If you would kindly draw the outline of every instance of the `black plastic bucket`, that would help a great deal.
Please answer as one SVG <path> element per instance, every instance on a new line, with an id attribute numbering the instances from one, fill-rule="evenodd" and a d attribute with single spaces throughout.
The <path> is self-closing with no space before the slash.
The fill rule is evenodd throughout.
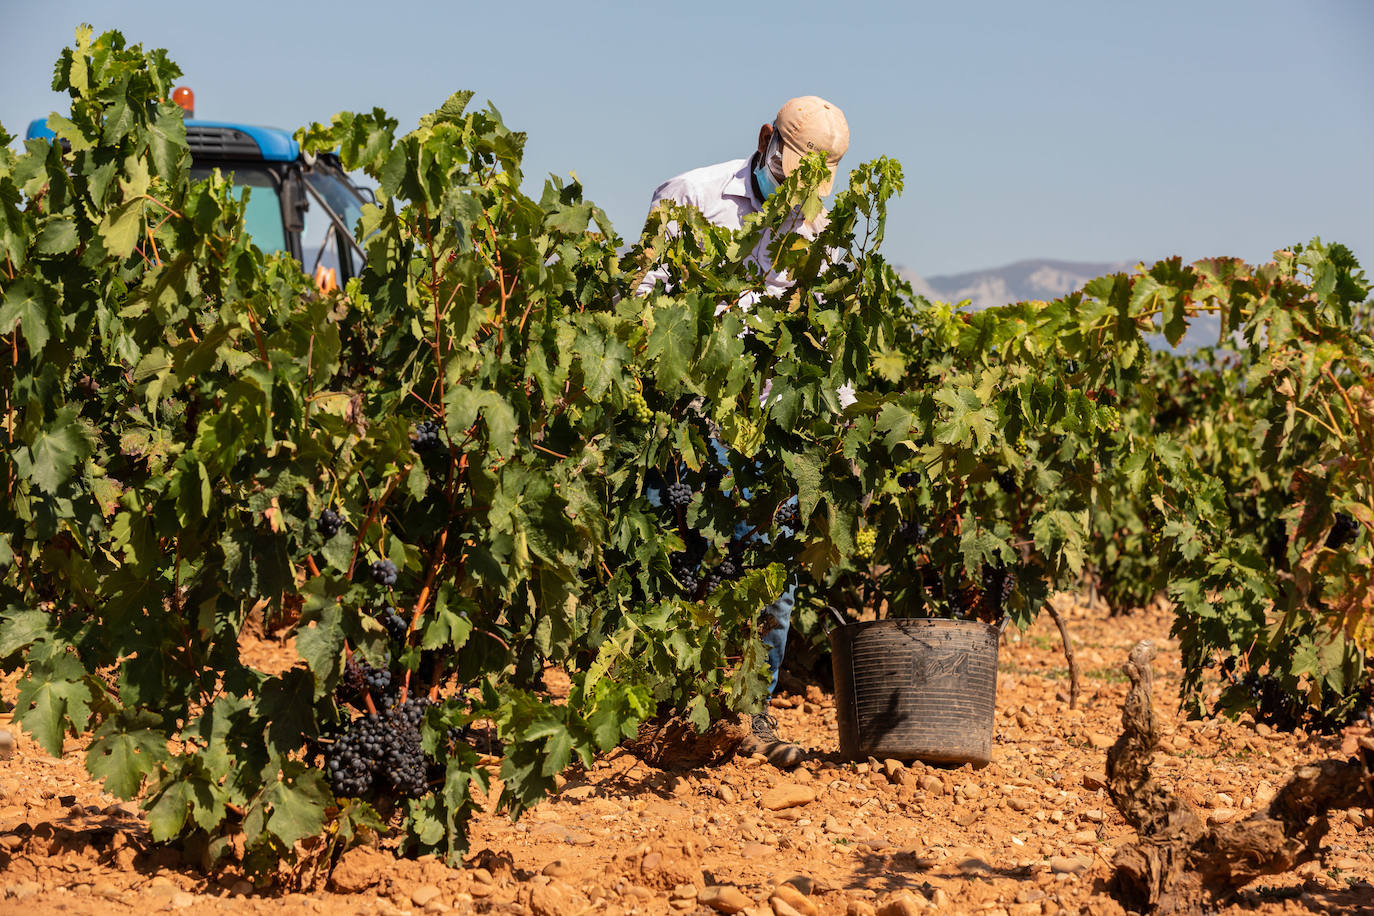
<path id="1" fill-rule="evenodd" d="M 983 766 L 991 760 L 1000 630 L 983 622 L 937 618 L 901 618 L 846 624 L 830 630 L 840 751 L 846 759 L 885 758 Z"/>

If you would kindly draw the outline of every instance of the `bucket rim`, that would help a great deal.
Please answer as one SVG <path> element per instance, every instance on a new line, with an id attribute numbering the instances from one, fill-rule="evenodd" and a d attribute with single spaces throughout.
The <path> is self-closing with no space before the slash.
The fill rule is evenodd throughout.
<path id="1" fill-rule="evenodd" d="M 909 618 L 887 618 L 865 621 L 855 621 L 831 627 L 828 632 L 832 636 L 842 632 L 848 635 L 855 634 L 862 630 L 880 626 L 950 627 L 962 629 L 981 629 L 1000 637 L 1001 629 L 984 621 L 943 617 L 911 617 Z"/>

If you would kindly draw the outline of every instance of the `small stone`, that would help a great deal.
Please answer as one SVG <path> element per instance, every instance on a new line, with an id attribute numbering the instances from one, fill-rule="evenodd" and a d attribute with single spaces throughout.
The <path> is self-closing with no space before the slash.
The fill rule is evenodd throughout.
<path id="1" fill-rule="evenodd" d="M 1109 749 L 1114 745 L 1116 740 L 1114 737 L 1100 733 L 1091 733 L 1088 739 L 1090 744 L 1093 749 L 1102 750 Z"/>
<path id="2" fill-rule="evenodd" d="M 358 893 L 379 883 L 389 870 L 395 868 L 396 858 L 369 847 L 359 846 L 347 851 L 340 859 L 330 876 L 329 883 L 334 890 L 343 893 Z"/>
<path id="3" fill-rule="evenodd" d="M 687 883 L 683 883 L 675 886 L 670 895 L 671 899 L 696 899 L 698 892 L 697 888 L 693 884 Z"/>
<path id="4" fill-rule="evenodd" d="M 1077 831 L 1073 834 L 1073 841 L 1078 844 L 1083 845 L 1088 845 L 1094 843 L 1097 839 L 1097 831 L 1090 829 L 1086 829 Z"/>
<path id="5" fill-rule="evenodd" d="M 1051 870 L 1054 874 L 1073 875 L 1080 874 L 1088 868 L 1090 863 L 1080 858 L 1071 856 L 1056 855 L 1050 857 L 1048 863 Z"/>
<path id="6" fill-rule="evenodd" d="M 858 900 L 851 900 L 847 902 L 845 916 L 876 916 L 876 912 L 872 904 L 866 901 Z"/>
<path id="7" fill-rule="evenodd" d="M 736 888 L 728 885 L 712 885 L 704 888 L 698 893 L 697 900 L 699 904 L 712 908 L 719 912 L 730 914 L 738 913 L 747 908 L 752 906 L 753 901 Z"/>
<path id="8" fill-rule="evenodd" d="M 449 912 L 451 908 L 440 898 L 436 898 L 423 907 L 424 911 L 428 913 L 444 913 Z"/>
<path id="9" fill-rule="evenodd" d="M 906 890 L 900 890 L 877 908 L 877 916 L 911 916 L 922 912 L 931 905 L 924 898 Z"/>
<path id="10" fill-rule="evenodd" d="M 173 895 L 170 900 L 170 906 L 177 909 L 182 909 L 193 905 L 195 901 L 195 896 L 185 891 L 181 891 Z"/>
<path id="11" fill-rule="evenodd" d="M 923 791 L 930 795 L 937 796 L 944 794 L 944 784 L 938 777 L 933 774 L 926 774 L 920 778 L 919 784 Z"/>
<path id="12" fill-rule="evenodd" d="M 1014 902 L 1018 904 L 1027 904 L 1037 902 L 1046 898 L 1046 893 L 1036 888 L 1027 888 L 1019 891 L 1015 897 Z"/>
<path id="13" fill-rule="evenodd" d="M 805 805 L 814 801 L 816 797 L 815 790 L 809 787 L 789 783 L 777 786 L 764 793 L 760 800 L 760 804 L 766 809 L 775 811 Z"/>
<path id="14" fill-rule="evenodd" d="M 740 854 L 742 858 L 750 860 L 761 860 L 770 858 L 776 854 L 776 850 L 774 847 L 760 843 L 746 843 L 741 847 Z"/>
<path id="15" fill-rule="evenodd" d="M 0 759 L 9 759 L 15 754 L 17 747 L 17 743 L 14 734 L 8 730 L 0 729 Z"/>
<path id="16" fill-rule="evenodd" d="M 495 887 L 488 883 L 482 883 L 478 882 L 473 884 L 469 887 L 468 892 L 473 898 L 484 898 L 489 896 L 494 893 Z"/>
<path id="17" fill-rule="evenodd" d="M 413 890 L 410 895 L 410 899 L 416 906 L 423 907 L 427 906 L 430 902 L 441 896 L 441 892 L 439 888 L 433 885 L 421 885 Z"/>
<path id="18" fill-rule="evenodd" d="M 255 890 L 254 886 L 251 882 L 241 879 L 233 883 L 230 888 L 230 893 L 235 896 L 247 896 L 253 894 Z"/>
<path id="19" fill-rule="evenodd" d="M 564 789 L 560 794 L 560 797 L 573 800 L 584 800 L 590 798 L 595 795 L 595 787 L 591 785 L 579 785 Z"/>
<path id="20" fill-rule="evenodd" d="M 905 769 L 904 765 L 901 761 L 887 757 L 882 763 L 883 769 L 889 781 L 895 782 L 898 773 Z"/>
<path id="21" fill-rule="evenodd" d="M 1083 812 L 1082 817 L 1085 820 L 1092 823 L 1101 824 L 1105 819 L 1105 815 L 1103 811 L 1099 809 L 1090 809 Z"/>
<path id="22" fill-rule="evenodd" d="M 553 860 L 541 869 L 541 874 L 552 877 L 566 877 L 571 874 L 573 870 L 562 860 Z"/>
<path id="23" fill-rule="evenodd" d="M 806 916 L 819 916 L 819 907 L 792 884 L 782 883 L 775 888 L 772 895 L 773 899 L 784 901 L 793 911 Z M 774 906 L 775 913 L 778 907 Z"/>
<path id="24" fill-rule="evenodd" d="M 815 886 L 815 882 L 811 877 L 804 875 L 794 875 L 779 883 L 789 885 L 795 888 L 802 894 L 809 897 L 814 892 Z"/>
<path id="25" fill-rule="evenodd" d="M 736 795 L 734 791 L 729 785 L 721 784 L 717 789 L 717 797 L 724 803 L 730 804 L 736 802 Z"/>
<path id="26" fill-rule="evenodd" d="M 1107 788 L 1107 778 L 1105 774 L 1094 772 L 1085 772 L 1082 777 L 1082 786 L 1090 791 L 1095 791 Z"/>
<path id="27" fill-rule="evenodd" d="M 93 885 L 91 890 L 94 895 L 113 900 L 117 900 L 122 897 L 122 893 L 119 888 L 107 881 L 102 881 Z"/>
<path id="28" fill-rule="evenodd" d="M 772 896 L 769 900 L 769 906 L 773 916 L 804 916 L 798 910 L 786 901 L 776 896 Z"/>
<path id="29" fill-rule="evenodd" d="M 943 888 L 936 888 L 931 896 L 930 900 L 940 912 L 945 912 L 949 906 L 950 902 L 948 894 Z"/>
<path id="30" fill-rule="evenodd" d="M 536 916 L 572 916 L 583 913 L 591 904 L 576 888 L 557 878 L 549 880 L 547 884 L 533 886 L 530 891 L 529 909 Z"/>
<path id="31" fill-rule="evenodd" d="M 992 873 L 993 867 L 982 855 L 969 855 L 956 863 L 956 868 L 965 875 L 987 875 Z"/>
<path id="32" fill-rule="evenodd" d="M 968 827 L 980 818 L 982 812 L 980 809 L 969 805 L 963 805 L 956 810 L 951 819 L 954 823 L 962 827 Z"/>
<path id="33" fill-rule="evenodd" d="M 1223 824 L 1228 823 L 1236 819 L 1238 813 L 1235 809 L 1226 807 L 1219 807 L 1212 810 L 1209 814 L 1207 820 L 1209 824 Z"/>

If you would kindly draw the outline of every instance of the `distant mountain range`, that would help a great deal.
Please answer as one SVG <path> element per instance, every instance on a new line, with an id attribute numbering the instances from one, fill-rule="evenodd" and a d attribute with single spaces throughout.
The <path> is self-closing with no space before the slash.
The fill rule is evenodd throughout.
<path id="1" fill-rule="evenodd" d="M 937 301 L 958 302 L 968 298 L 974 311 L 1020 301 L 1055 299 L 1077 290 L 1090 280 L 1103 275 L 1128 270 L 1134 266 L 1131 262 L 1079 262 L 1042 259 L 1020 261 L 1003 267 L 923 278 L 908 270 L 901 271 L 919 293 Z"/>
<path id="2" fill-rule="evenodd" d="M 930 300 L 955 303 L 969 299 L 971 309 L 976 310 L 1022 301 L 1055 299 L 1076 291 L 1089 281 L 1103 275 L 1133 270 L 1134 262 L 1083 262 L 1046 259 L 1022 260 L 1002 267 L 952 274 L 923 277 L 908 269 L 897 268 L 918 293 Z M 1208 315 L 1194 320 L 1176 350 L 1184 352 L 1216 343 L 1218 328 L 1217 316 Z M 1150 340 L 1155 347 L 1168 348 L 1162 337 Z"/>

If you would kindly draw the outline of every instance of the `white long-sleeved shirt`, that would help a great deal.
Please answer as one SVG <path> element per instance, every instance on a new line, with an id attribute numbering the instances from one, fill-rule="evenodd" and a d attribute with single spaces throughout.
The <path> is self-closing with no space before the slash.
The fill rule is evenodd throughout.
<path id="1" fill-rule="evenodd" d="M 752 172 L 758 153 L 749 157 L 697 168 L 669 179 L 656 187 L 651 201 L 650 210 L 665 199 L 694 207 L 711 224 L 734 231 L 741 229 L 745 217 L 760 210 L 763 204 L 752 179 Z M 737 306 L 746 311 L 764 295 L 777 297 L 791 287 L 793 283 L 784 271 L 774 271 L 768 249 L 773 234 L 767 232 L 748 257 L 765 277 L 764 293 L 750 292 L 740 298 Z M 798 213 L 793 218 L 794 222 L 785 227 L 785 231 L 795 231 L 804 238 L 814 239 L 818 228 L 824 226 L 825 214 L 821 213 L 815 224 L 807 224 Z M 642 296 L 667 277 L 666 270 L 659 269 L 648 272 L 637 291 Z M 853 402 L 853 388 L 846 383 L 838 392 L 843 407 Z M 730 307 L 727 302 L 716 307 L 718 315 Z M 765 386 L 763 397 L 767 398 L 769 386 Z"/>

